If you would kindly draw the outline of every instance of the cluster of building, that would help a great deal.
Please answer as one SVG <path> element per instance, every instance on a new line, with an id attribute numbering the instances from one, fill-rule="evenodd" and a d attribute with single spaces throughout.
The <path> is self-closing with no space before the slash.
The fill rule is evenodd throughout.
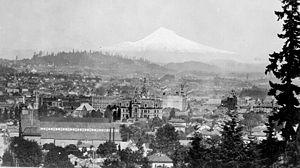
<path id="1" fill-rule="evenodd" d="M 110 88 L 106 88 L 103 94 L 98 94 L 97 90 L 99 83 L 106 83 L 97 77 L 90 77 L 46 75 L 34 74 L 29 75 L 27 74 L 22 75 L 2 76 L 0 82 L 0 109 L 10 108 L 20 103 L 25 104 L 22 110 L 21 121 L 21 130 L 11 128 L 10 136 L 17 136 L 19 131 L 25 138 L 37 141 L 41 145 L 48 143 L 53 143 L 59 146 L 65 146 L 69 144 L 75 144 L 84 143 L 96 146 L 107 141 L 114 141 L 118 144 L 122 144 L 120 132 L 120 124 L 130 124 L 134 121 L 152 119 L 156 117 L 163 118 L 165 109 L 177 109 L 175 116 L 178 118 L 172 118 L 168 122 L 174 126 L 177 131 L 186 133 L 187 128 L 194 124 L 177 116 L 183 115 L 195 119 L 201 119 L 207 121 L 199 125 L 198 131 L 208 136 L 219 134 L 221 125 L 225 119 L 221 118 L 215 119 L 211 117 L 222 111 L 221 107 L 224 98 L 207 96 L 197 97 L 187 96 L 182 87 L 174 94 L 166 93 L 162 91 L 158 94 L 149 94 L 151 86 L 147 88 L 145 80 L 141 86 L 137 81 L 118 81 L 110 85 Z M 263 101 L 247 97 L 241 97 L 236 100 L 238 105 L 238 110 L 242 113 L 251 111 L 256 112 L 263 111 L 267 113 L 275 107 L 274 100 L 268 97 Z M 64 115 L 59 117 L 48 115 L 41 117 L 41 111 L 47 113 L 45 110 L 58 109 L 64 111 Z M 129 87 L 132 83 L 136 83 L 135 90 Z M 122 87 L 129 88 L 127 93 L 121 90 Z M 193 132 L 185 137 L 187 138 L 191 137 Z M 154 155 L 153 158 L 158 158 L 163 157 Z M 254 135 L 262 130 L 258 129 Z"/>

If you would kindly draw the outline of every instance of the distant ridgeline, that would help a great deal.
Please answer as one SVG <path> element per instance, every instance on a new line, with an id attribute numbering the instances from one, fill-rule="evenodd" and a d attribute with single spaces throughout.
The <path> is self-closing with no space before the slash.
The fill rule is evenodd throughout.
<path id="1" fill-rule="evenodd" d="M 66 72 L 71 71 L 77 71 L 81 70 L 86 71 L 96 72 L 104 74 L 114 74 L 126 75 L 136 73 L 140 73 L 144 72 L 158 74 L 163 74 L 167 72 L 167 69 L 157 64 L 151 63 L 149 61 L 142 59 L 131 59 L 120 56 L 114 55 L 109 55 L 111 54 L 96 51 L 96 52 L 79 51 L 75 52 L 60 52 L 56 54 L 52 53 L 43 55 L 42 52 L 37 54 L 35 53 L 32 59 L 28 60 L 20 60 L 26 62 L 32 65 L 44 65 L 48 67 L 55 67 L 56 69 L 69 67 L 69 69 L 64 69 Z"/>

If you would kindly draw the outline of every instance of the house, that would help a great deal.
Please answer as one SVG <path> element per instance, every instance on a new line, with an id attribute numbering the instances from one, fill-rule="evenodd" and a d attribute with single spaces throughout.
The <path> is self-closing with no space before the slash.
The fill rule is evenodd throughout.
<path id="1" fill-rule="evenodd" d="M 148 156 L 148 159 L 151 166 L 151 168 L 171 168 L 173 167 L 173 163 L 172 159 L 171 159 L 167 156 L 165 154 L 158 153 Z"/>
<path id="2" fill-rule="evenodd" d="M 79 107 L 75 109 L 75 110 L 72 114 L 73 117 L 82 117 L 86 115 L 86 114 L 91 112 L 91 111 L 95 110 L 90 104 L 86 103 L 82 103 Z"/>

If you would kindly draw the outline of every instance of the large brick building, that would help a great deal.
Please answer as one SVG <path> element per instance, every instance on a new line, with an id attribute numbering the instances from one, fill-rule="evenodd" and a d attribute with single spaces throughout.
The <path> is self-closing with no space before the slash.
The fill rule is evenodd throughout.
<path id="1" fill-rule="evenodd" d="M 37 109 L 27 109 L 23 108 L 21 118 L 22 133 L 24 138 L 34 140 L 38 142 L 41 145 L 48 143 L 53 143 L 59 146 L 65 146 L 71 144 L 78 144 L 79 142 L 83 142 L 88 143 L 94 146 L 98 146 L 99 144 L 110 140 L 118 142 L 121 142 L 121 137 L 119 131 L 120 123 L 109 123 L 107 119 L 76 118 L 56 118 L 40 119 L 38 118 Z"/>
<path id="2" fill-rule="evenodd" d="M 160 99 L 150 98 L 135 98 L 131 99 L 126 99 L 120 100 L 118 105 L 120 109 L 121 113 L 121 120 L 123 119 L 136 118 L 134 119 L 141 118 L 146 118 L 150 119 L 156 117 L 162 118 L 162 102 Z"/>

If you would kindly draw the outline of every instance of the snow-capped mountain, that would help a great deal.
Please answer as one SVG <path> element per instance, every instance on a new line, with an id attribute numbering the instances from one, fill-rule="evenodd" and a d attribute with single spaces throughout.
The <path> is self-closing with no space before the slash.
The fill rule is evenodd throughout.
<path id="1" fill-rule="evenodd" d="M 135 42 L 125 42 L 112 46 L 102 48 L 102 50 L 109 53 L 122 55 L 135 58 L 143 58 L 154 62 L 163 63 L 177 62 L 192 61 L 202 61 L 207 62 L 216 59 L 222 59 L 226 58 L 233 59 L 236 55 L 235 53 L 219 49 L 204 45 L 198 43 L 184 38 L 178 35 L 173 31 L 169 30 L 165 28 L 160 28 L 155 31 L 149 35 L 142 39 Z"/>

